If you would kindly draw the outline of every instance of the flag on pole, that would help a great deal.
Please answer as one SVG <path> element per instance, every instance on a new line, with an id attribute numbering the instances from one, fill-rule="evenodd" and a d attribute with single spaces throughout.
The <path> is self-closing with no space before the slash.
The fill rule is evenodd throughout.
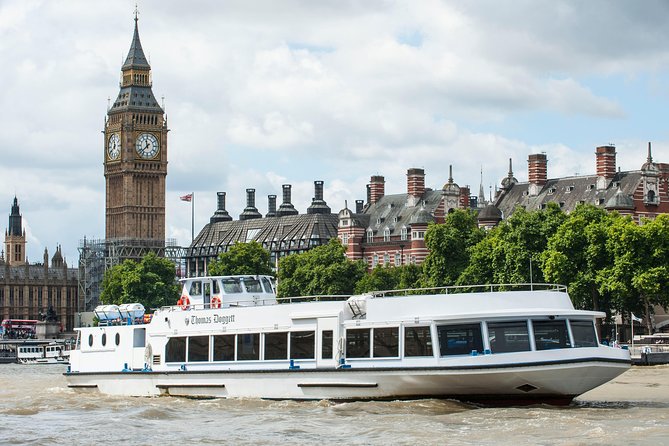
<path id="1" fill-rule="evenodd" d="M 633 313 L 629 313 L 631 314 L 631 318 L 633 322 L 634 321 L 641 323 L 642 321 L 642 319 L 638 317 L 636 317 Z"/>
<path id="2" fill-rule="evenodd" d="M 184 195 L 180 197 L 181 202 L 182 201 L 191 202 L 193 197 L 193 195 L 191 192 L 190 194 Z"/>

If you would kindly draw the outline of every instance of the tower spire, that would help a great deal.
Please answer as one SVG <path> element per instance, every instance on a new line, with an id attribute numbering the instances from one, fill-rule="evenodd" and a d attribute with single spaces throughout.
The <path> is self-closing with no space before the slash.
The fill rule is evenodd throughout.
<path id="1" fill-rule="evenodd" d="M 138 24 L 138 16 L 139 12 L 136 6 L 134 17 L 135 24 L 133 38 L 128 55 L 121 69 L 124 70 L 130 68 L 150 69 L 150 66 L 142 48 L 141 42 L 139 37 Z"/>
<path id="2" fill-rule="evenodd" d="M 647 160 L 648 163 L 652 163 L 651 143 L 652 142 L 648 142 Z"/>
<path id="3" fill-rule="evenodd" d="M 480 184 L 478 200 L 479 202 L 479 206 L 483 206 L 485 203 L 485 196 L 483 184 L 483 173 L 482 168 L 481 166 L 480 177 Z"/>

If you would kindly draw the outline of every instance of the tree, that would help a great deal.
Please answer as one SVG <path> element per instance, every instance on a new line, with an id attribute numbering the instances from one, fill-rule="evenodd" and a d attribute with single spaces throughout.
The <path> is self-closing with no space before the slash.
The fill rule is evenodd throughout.
<path id="1" fill-rule="evenodd" d="M 665 307 L 669 306 L 669 215 L 663 214 L 652 220 L 642 219 L 640 226 L 627 218 L 617 219 L 608 229 L 607 251 L 612 260 L 612 265 L 602 271 L 600 276 L 601 290 L 611 292 L 618 311 L 625 315 L 633 312 L 638 315 L 643 314 L 652 315 L 652 306 L 657 305 Z M 653 331 L 650 325 L 647 330 Z"/>
<path id="2" fill-rule="evenodd" d="M 423 264 L 425 286 L 435 287 L 453 285 L 469 263 L 470 257 L 469 249 L 480 241 L 484 236 L 483 230 L 478 228 L 476 217 L 474 213 L 466 210 L 456 210 L 449 214 L 443 224 L 433 224 L 429 226 L 425 236 L 425 244 L 430 251 Z"/>
<path id="3" fill-rule="evenodd" d="M 355 293 L 363 293 L 371 291 L 393 290 L 414 288 L 418 285 L 421 279 L 421 269 L 418 265 L 411 265 L 393 266 L 387 266 L 377 265 L 372 271 L 365 274 L 357 283 L 355 289 Z"/>
<path id="4" fill-rule="evenodd" d="M 486 237 L 470 249 L 470 261 L 458 280 L 459 285 L 470 285 L 491 283 L 504 284 L 524 283 L 545 281 L 539 260 L 541 253 L 547 248 L 547 242 L 566 218 L 556 203 L 549 203 L 545 209 L 534 211 L 527 211 L 523 208 L 517 208 L 509 218 L 487 233 Z"/>
<path id="5" fill-rule="evenodd" d="M 139 262 L 131 260 L 125 260 L 122 264 L 114 266 L 105 272 L 102 283 L 101 302 L 107 304 L 142 303 L 145 308 L 158 308 L 162 306 L 175 304 L 179 294 L 180 288 L 176 281 L 175 265 L 167 259 L 159 257 L 154 253 L 149 253 Z"/>
<path id="6" fill-rule="evenodd" d="M 367 268 L 364 261 L 352 261 L 346 258 L 345 249 L 337 238 L 332 238 L 328 244 L 319 246 L 303 253 L 286 256 L 280 260 L 278 274 L 278 295 L 282 297 L 295 296 L 354 294 L 355 284 L 362 278 Z"/>
<path id="7" fill-rule="evenodd" d="M 209 263 L 208 268 L 208 273 L 215 276 L 222 275 L 242 275 L 246 274 L 257 275 L 273 275 L 273 271 L 270 262 L 270 255 L 268 251 L 263 248 L 261 244 L 255 241 L 245 243 L 237 242 L 226 252 L 220 253 L 217 259 Z"/>
<path id="8" fill-rule="evenodd" d="M 611 265 L 612 261 L 606 249 L 607 237 L 607 229 L 616 218 L 621 218 L 616 214 L 609 214 L 604 210 L 591 205 L 579 205 L 569 216 L 550 239 L 547 248 L 541 256 L 541 264 L 547 281 L 568 285 L 570 296 L 576 308 L 604 311 L 610 316 L 611 312 L 611 304 L 607 294 L 603 297 L 600 292 L 599 280 L 603 270 Z"/>

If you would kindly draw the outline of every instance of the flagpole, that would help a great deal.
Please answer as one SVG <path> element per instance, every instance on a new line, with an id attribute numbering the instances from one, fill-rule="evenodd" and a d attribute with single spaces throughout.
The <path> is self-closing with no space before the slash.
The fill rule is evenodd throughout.
<path id="1" fill-rule="evenodd" d="M 631 352 L 634 346 L 634 318 L 631 312 L 631 345 L 632 349 L 630 350 Z"/>
<path id="2" fill-rule="evenodd" d="M 191 206 L 192 213 L 191 226 L 191 237 L 192 235 L 191 243 L 193 243 L 194 239 L 194 208 L 195 196 L 193 191 L 191 194 L 192 195 Z"/>

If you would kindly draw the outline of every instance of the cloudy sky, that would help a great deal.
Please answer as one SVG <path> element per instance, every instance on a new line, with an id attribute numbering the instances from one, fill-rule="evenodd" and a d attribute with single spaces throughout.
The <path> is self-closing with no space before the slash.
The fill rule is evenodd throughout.
<path id="1" fill-rule="evenodd" d="M 594 173 L 594 147 L 614 142 L 622 170 L 638 169 L 645 160 L 647 142 L 652 140 L 654 160 L 669 163 L 669 35 L 667 2 L 524 0 L 509 1 L 277 0 L 143 0 L 139 2 L 139 35 L 152 67 L 154 95 L 164 97 L 168 118 L 167 236 L 186 246 L 190 241 L 190 207 L 177 197 L 194 190 L 196 233 L 215 211 L 216 191 L 228 192 L 228 211 L 237 218 L 245 203 L 245 188 L 255 187 L 257 206 L 264 214 L 267 194 L 281 195 L 281 184 L 293 184 L 293 202 L 303 213 L 313 197 L 313 180 L 325 180 L 325 199 L 335 212 L 364 195 L 370 175 L 385 175 L 387 193 L 405 192 L 407 168 L 424 167 L 427 187 L 440 188 L 448 178 L 448 165 L 453 164 L 455 182 L 478 191 L 481 168 L 486 192 L 506 174 L 510 157 L 518 180 L 527 180 L 527 154 L 547 152 L 550 177 Z M 132 39 L 134 1 L 0 0 L 0 215 L 6 228 L 12 199 L 18 196 L 28 235 L 28 257 L 33 263 L 60 244 L 70 265 L 76 263 L 79 239 L 104 237 L 103 125 L 109 98 L 116 98 L 121 67 Z"/>

